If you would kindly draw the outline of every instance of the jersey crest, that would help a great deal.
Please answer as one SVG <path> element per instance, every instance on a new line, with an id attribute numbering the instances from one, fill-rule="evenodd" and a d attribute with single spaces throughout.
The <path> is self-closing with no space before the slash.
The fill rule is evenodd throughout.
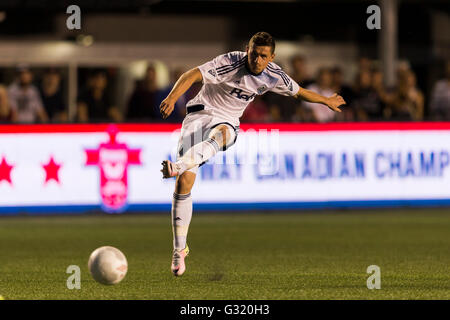
<path id="1" fill-rule="evenodd" d="M 267 89 L 267 87 L 268 86 L 264 85 L 258 88 L 257 89 L 258 95 L 262 95 Z"/>

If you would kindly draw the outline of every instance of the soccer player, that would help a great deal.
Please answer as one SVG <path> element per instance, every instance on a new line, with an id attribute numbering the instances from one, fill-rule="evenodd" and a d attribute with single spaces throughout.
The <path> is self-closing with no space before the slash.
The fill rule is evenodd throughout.
<path id="1" fill-rule="evenodd" d="M 174 252 L 173 250 L 171 270 L 175 276 L 181 276 L 185 271 L 185 258 L 189 252 L 186 240 L 192 215 L 192 203 L 191 192 L 199 166 L 215 155 L 218 151 L 224 151 L 235 143 L 239 130 L 239 119 L 247 106 L 255 97 L 269 91 L 284 95 L 303 99 L 309 102 L 322 104 L 334 111 L 341 112 L 339 107 L 345 104 L 344 98 L 336 94 L 326 97 L 302 88 L 285 73 L 279 66 L 272 62 L 275 56 L 275 42 L 271 35 L 265 32 L 258 32 L 250 39 L 245 52 L 236 51 L 221 55 L 210 61 L 186 72 L 180 77 L 167 97 L 161 102 L 160 111 L 165 120 L 172 112 L 176 101 L 196 82 L 202 81 L 203 85 L 199 93 L 186 104 L 187 114 L 183 122 L 179 142 L 176 162 L 166 160 L 162 162 L 162 167 L 163 178 L 176 177 L 175 189 L 171 210 Z"/>

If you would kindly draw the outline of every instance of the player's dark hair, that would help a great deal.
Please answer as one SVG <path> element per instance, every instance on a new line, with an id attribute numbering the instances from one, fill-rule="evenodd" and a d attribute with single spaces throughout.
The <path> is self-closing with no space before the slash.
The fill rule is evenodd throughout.
<path id="1" fill-rule="evenodd" d="M 257 32 L 257 33 L 253 35 L 249 42 L 249 46 L 252 44 L 256 46 L 267 46 L 271 47 L 271 53 L 273 54 L 275 50 L 275 41 L 271 35 L 269 33 L 265 32 Z"/>

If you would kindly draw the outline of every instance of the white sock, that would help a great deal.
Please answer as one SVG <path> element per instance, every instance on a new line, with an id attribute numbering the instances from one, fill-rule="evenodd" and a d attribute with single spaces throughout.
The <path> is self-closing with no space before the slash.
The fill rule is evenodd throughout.
<path id="1" fill-rule="evenodd" d="M 210 138 L 195 145 L 188 150 L 186 152 L 179 160 L 175 162 L 176 168 L 180 175 L 185 171 L 190 169 L 197 165 L 199 165 L 204 162 L 213 157 L 220 149 L 218 143 L 214 139 Z"/>
<path id="2" fill-rule="evenodd" d="M 189 225 L 192 217 L 192 200 L 191 193 L 185 194 L 180 194 L 174 193 L 173 198 L 171 214 L 172 219 L 173 245 L 174 249 L 181 250 L 186 247 L 186 242 Z"/>

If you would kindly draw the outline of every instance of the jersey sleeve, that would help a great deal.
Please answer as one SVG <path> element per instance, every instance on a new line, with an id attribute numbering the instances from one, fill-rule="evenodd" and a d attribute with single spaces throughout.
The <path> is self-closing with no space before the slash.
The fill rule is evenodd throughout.
<path id="1" fill-rule="evenodd" d="M 217 84 L 223 82 L 229 72 L 240 66 L 245 62 L 243 57 L 236 52 L 231 52 L 219 56 L 210 61 L 203 64 L 198 67 L 202 75 L 204 84 Z"/>
<path id="2" fill-rule="evenodd" d="M 288 96 L 293 96 L 297 94 L 300 88 L 298 84 L 289 76 L 283 71 L 279 68 L 276 72 L 279 78 L 277 83 L 275 87 L 273 87 L 270 91 L 274 92 L 281 95 Z"/>

